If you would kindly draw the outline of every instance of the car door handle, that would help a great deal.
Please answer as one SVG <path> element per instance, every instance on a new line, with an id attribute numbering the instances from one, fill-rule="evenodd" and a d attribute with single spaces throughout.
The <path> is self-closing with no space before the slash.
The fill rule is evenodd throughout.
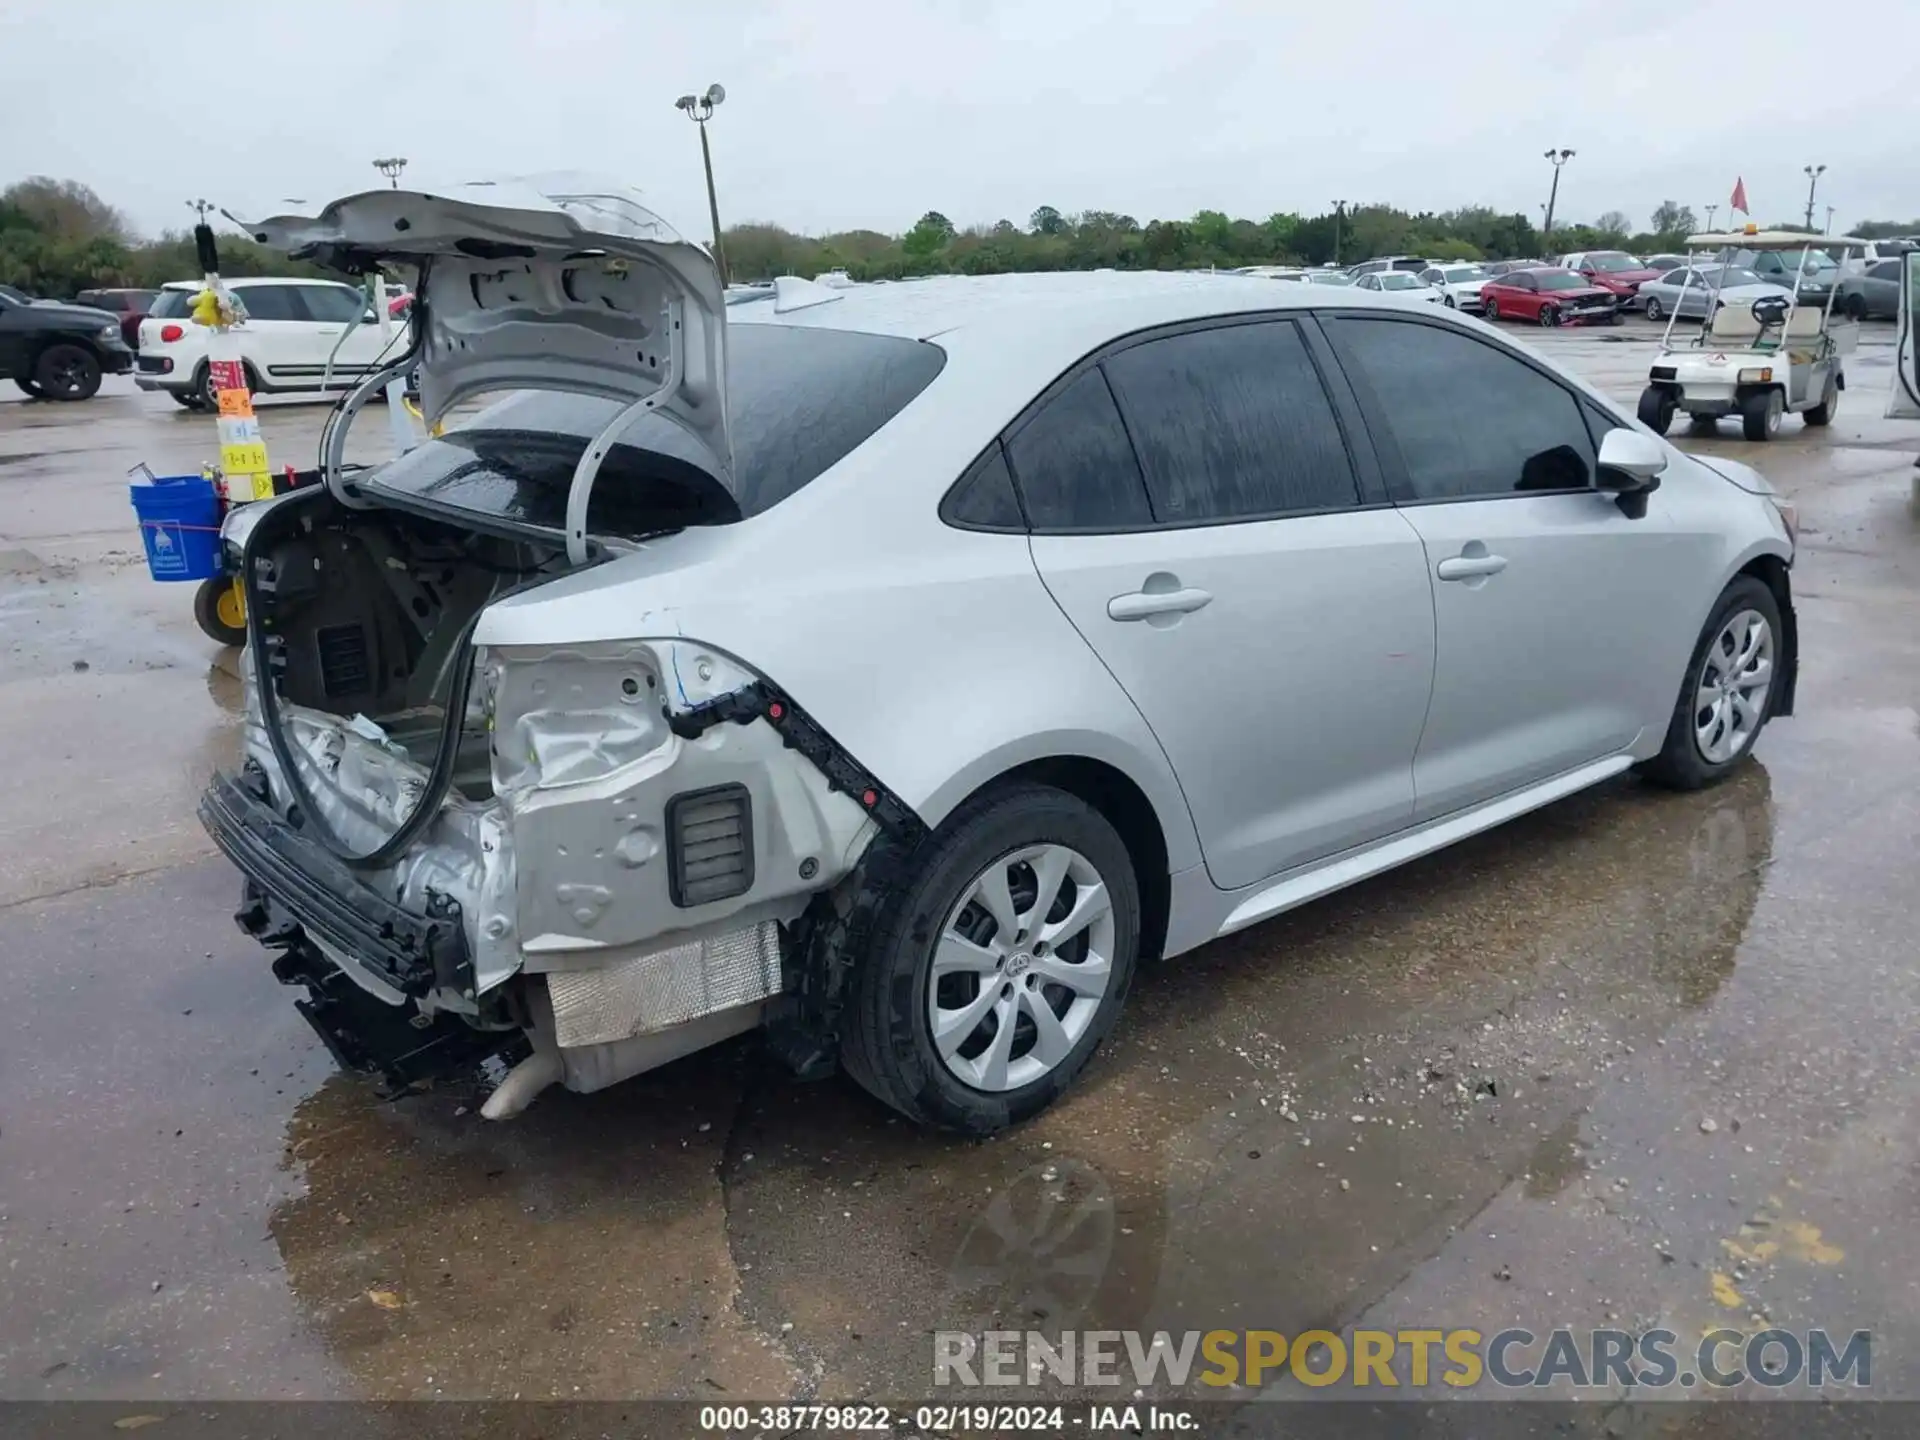
<path id="1" fill-rule="evenodd" d="M 1508 562 L 1504 557 L 1490 554 L 1458 556 L 1440 561 L 1436 567 L 1436 574 L 1442 581 L 1462 581 L 1494 575 L 1504 570 Z"/>
<path id="2" fill-rule="evenodd" d="M 1166 591 L 1140 591 L 1113 597 L 1106 608 L 1110 619 L 1117 621 L 1138 621 L 1161 615 L 1191 613 L 1209 604 L 1212 598 L 1210 592 L 1196 588 L 1184 588 Z"/>

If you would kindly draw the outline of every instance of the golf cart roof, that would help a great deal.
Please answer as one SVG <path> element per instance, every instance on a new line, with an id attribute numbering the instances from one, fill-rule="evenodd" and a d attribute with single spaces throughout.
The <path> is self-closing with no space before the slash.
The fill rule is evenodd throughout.
<path id="1" fill-rule="evenodd" d="M 1828 250 L 1837 249 L 1860 250 L 1865 248 L 1866 242 L 1848 237 L 1837 238 L 1792 231 L 1757 231 L 1753 232 L 1703 233 L 1690 236 L 1686 242 L 1689 249 L 1711 249 L 1732 248 L 1762 251 L 1771 250 L 1797 250 L 1812 246 Z"/>

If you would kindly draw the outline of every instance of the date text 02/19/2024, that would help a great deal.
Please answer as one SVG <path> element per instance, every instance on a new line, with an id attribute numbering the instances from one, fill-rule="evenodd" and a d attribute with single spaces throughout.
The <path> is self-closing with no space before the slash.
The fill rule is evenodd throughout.
<path id="1" fill-rule="evenodd" d="M 909 1427 L 915 1432 L 985 1431 L 1060 1434 L 1074 1429 L 1132 1433 L 1191 1433 L 1198 1430 L 1198 1419 L 1189 1409 L 1151 1404 L 1098 1404 L 1081 1407 L 1050 1404 L 938 1403 L 896 1408 L 882 1405 L 722 1405 L 701 1407 L 699 1425 L 702 1433 L 791 1433 L 801 1431 L 856 1433 L 884 1433 Z"/>

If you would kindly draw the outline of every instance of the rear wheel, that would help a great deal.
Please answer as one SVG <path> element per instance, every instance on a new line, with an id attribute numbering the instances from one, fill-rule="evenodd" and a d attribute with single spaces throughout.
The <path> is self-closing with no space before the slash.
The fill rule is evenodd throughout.
<path id="1" fill-rule="evenodd" d="M 1658 321 L 1664 318 L 1665 312 L 1661 302 L 1655 297 L 1647 296 L 1644 303 L 1646 317 L 1651 321 Z"/>
<path id="2" fill-rule="evenodd" d="M 1102 815 L 1072 794 L 1027 783 L 987 793 L 970 801 L 921 846 L 900 889 L 882 899 L 868 952 L 858 960 L 841 1047 L 849 1076 L 885 1103 L 918 1122 L 976 1134 L 1002 1129 L 1042 1111 L 1072 1083 L 1116 1021 L 1135 968 L 1140 932 L 1139 887 L 1126 845 Z"/>
<path id="3" fill-rule="evenodd" d="M 205 408 L 204 403 L 196 393 L 177 391 L 168 391 L 170 398 L 177 404 L 191 411 L 199 411 Z"/>
<path id="4" fill-rule="evenodd" d="M 1803 418 L 1806 425 L 1817 428 L 1829 425 L 1837 409 L 1839 392 L 1836 379 L 1831 376 L 1827 380 L 1820 404 L 1804 412 Z"/>
<path id="5" fill-rule="evenodd" d="M 1671 425 L 1676 409 L 1676 402 L 1671 391 L 1659 386 L 1649 386 L 1644 390 L 1638 402 L 1637 415 L 1640 421 L 1659 435 L 1665 435 Z"/>
<path id="6" fill-rule="evenodd" d="M 1855 293 L 1848 296 L 1845 303 L 1845 313 L 1851 318 L 1857 321 L 1864 321 L 1868 316 L 1868 304 L 1863 294 Z"/>
<path id="7" fill-rule="evenodd" d="M 1738 576 L 1722 593 L 1694 649 L 1661 753 L 1641 768 L 1650 779 L 1675 789 L 1696 789 L 1718 782 L 1745 760 L 1772 713 L 1784 631 L 1776 599 L 1768 586 L 1752 576 Z"/>
<path id="8" fill-rule="evenodd" d="M 102 375 L 99 361 L 91 351 L 76 345 L 56 344 L 43 351 L 35 367 L 34 382 L 45 397 L 65 401 L 79 401 L 89 399 L 99 391 Z"/>
<path id="9" fill-rule="evenodd" d="M 1779 431 L 1784 405 L 1780 391 L 1775 388 L 1751 394 L 1740 403 L 1744 437 L 1750 441 L 1768 441 Z"/>

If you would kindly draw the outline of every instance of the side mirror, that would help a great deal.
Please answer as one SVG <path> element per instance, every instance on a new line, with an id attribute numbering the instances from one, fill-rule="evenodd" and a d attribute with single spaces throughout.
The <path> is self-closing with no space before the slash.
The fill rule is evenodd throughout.
<path id="1" fill-rule="evenodd" d="M 1614 494 L 1620 510 L 1631 519 L 1643 518 L 1647 509 L 1647 497 L 1660 485 L 1660 476 L 1668 466 L 1668 456 L 1661 442 L 1631 429 L 1615 428 L 1603 437 L 1598 453 L 1596 486 L 1601 492 Z"/>

